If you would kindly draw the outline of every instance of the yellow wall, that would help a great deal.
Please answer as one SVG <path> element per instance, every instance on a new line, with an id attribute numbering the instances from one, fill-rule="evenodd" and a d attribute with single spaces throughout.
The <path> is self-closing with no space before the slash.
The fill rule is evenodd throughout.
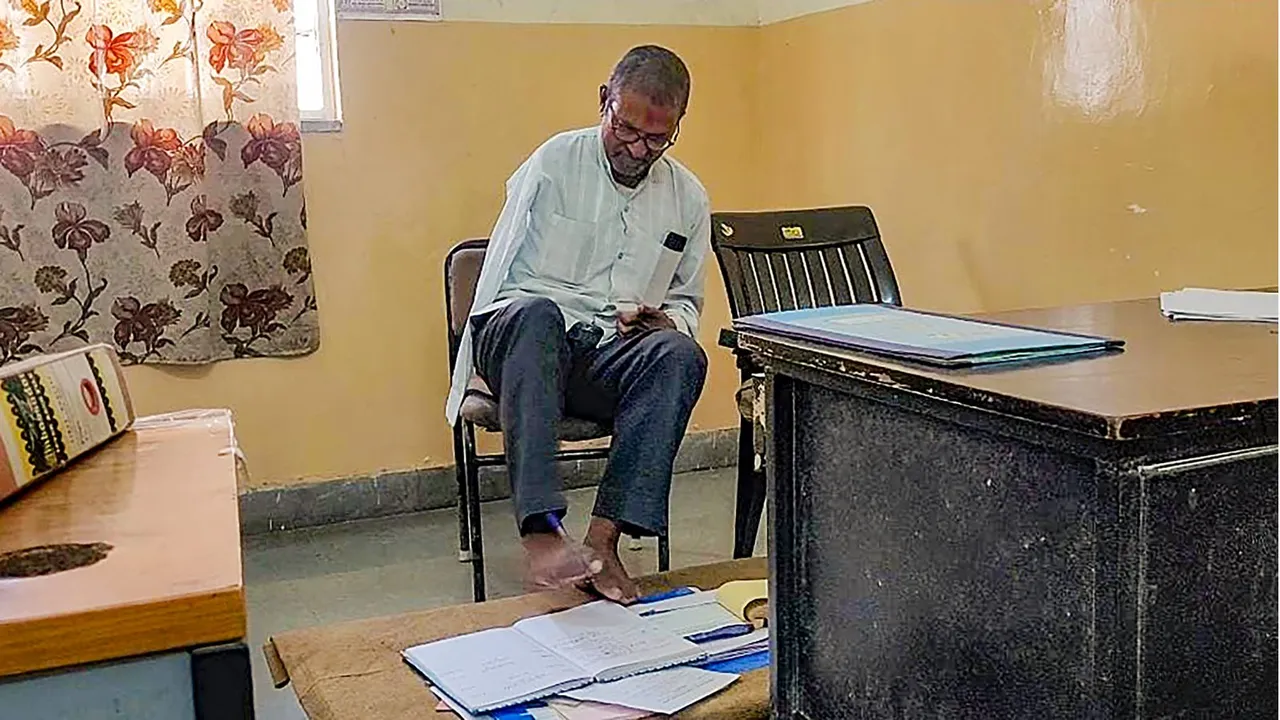
<path id="1" fill-rule="evenodd" d="M 1276 283 L 1276 3 L 1250 0 L 1036 0 L 879 0 L 758 28 L 458 23 L 342 23 L 339 34 L 345 117 L 343 133 L 305 137 L 310 238 L 321 314 L 322 347 L 309 358 L 227 362 L 202 370 L 130 369 L 129 380 L 141 413 L 196 406 L 231 406 L 256 487 L 452 462 L 442 405 L 447 385 L 440 272 L 445 251 L 459 239 L 487 234 L 500 205 L 502 180 L 540 141 L 555 131 L 595 121 L 595 87 L 625 47 L 650 40 L 671 46 L 689 61 L 694 78 L 694 101 L 675 154 L 699 174 L 720 210 L 864 202 L 874 208 L 909 304 L 964 312 L 1138 296 L 1186 284 L 1254 286 Z M 733 424 L 734 368 L 714 337 L 728 317 L 717 271 L 711 269 L 702 341 L 713 359 L 712 376 L 694 420 L 696 430 Z M 1103 48 L 1118 34 L 1082 35 L 1063 9 L 1106 10 L 1131 8 L 1129 53 L 1111 63 L 1064 54 L 1064 47 Z M 1064 66 L 1119 79 L 1118 90 L 1066 83 L 1052 71 Z"/>
<path id="2" fill-rule="evenodd" d="M 444 255 L 460 239 L 487 235 L 500 208 L 504 180 L 538 144 L 555 132 L 596 122 L 596 88 L 624 50 L 643 41 L 671 46 L 687 60 L 694 78 L 692 107 L 674 155 L 697 172 L 717 205 L 751 205 L 750 141 L 754 89 L 749 69 L 756 38 L 752 28 L 377 22 L 339 24 L 339 47 L 345 118 L 342 133 L 304 137 L 309 233 L 321 321 L 321 347 L 317 353 L 300 359 L 235 361 L 197 370 L 130 368 L 127 379 L 142 414 L 195 406 L 232 407 L 254 487 L 452 463 L 451 440 L 442 412 L 448 384 L 441 274 Z M 702 340 L 713 360 L 713 375 L 692 423 L 699 428 L 728 426 L 733 412 L 733 367 L 727 352 L 714 350 L 715 332 L 729 317 L 718 273 L 709 276 Z"/>
<path id="3" fill-rule="evenodd" d="M 1037 0 L 879 0 L 765 27 L 758 57 L 763 145 L 760 197 L 768 207 L 858 203 L 873 207 L 908 304 L 952 311 L 993 310 L 1142 296 L 1185 285 L 1262 286 L 1276 283 L 1277 3 L 1245 0 Z M 1096 84 L 1070 84 L 1073 67 Z M 1116 33 L 1127 12 L 1129 33 Z"/>

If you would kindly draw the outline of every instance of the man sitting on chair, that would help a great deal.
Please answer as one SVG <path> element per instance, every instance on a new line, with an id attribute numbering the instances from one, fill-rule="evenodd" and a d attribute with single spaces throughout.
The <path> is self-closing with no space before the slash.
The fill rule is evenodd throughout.
<path id="1" fill-rule="evenodd" d="M 556 135 L 536 150 L 506 182 L 506 202 L 494 229 L 461 345 L 446 414 L 454 424 L 474 370 L 498 400 L 518 526 L 526 556 L 526 584 L 535 589 L 589 583 L 603 596 L 625 603 L 636 599 L 636 587 L 619 561 L 618 544 L 622 534 L 652 536 L 666 533 L 673 462 L 705 379 L 707 359 L 695 340 L 703 299 L 704 263 L 710 240 L 709 202 L 704 188 L 690 171 L 664 154 L 675 141 L 689 99 L 690 81 L 686 66 L 672 51 L 644 45 L 628 51 L 599 90 L 600 126 Z M 558 422 L 567 415 L 612 427 L 612 448 L 583 545 L 571 541 L 560 524 L 567 508 L 554 461 Z M 669 283 L 659 270 L 665 244 L 678 246 L 687 238 Z M 667 290 L 660 301 L 642 297 L 656 274 Z"/>

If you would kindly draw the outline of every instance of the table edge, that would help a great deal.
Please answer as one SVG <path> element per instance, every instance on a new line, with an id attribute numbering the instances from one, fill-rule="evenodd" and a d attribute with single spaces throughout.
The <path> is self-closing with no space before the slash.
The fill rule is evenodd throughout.
<path id="1" fill-rule="evenodd" d="M 1029 400 L 998 392 L 976 388 L 964 383 L 923 375 L 893 362 L 852 352 L 837 354 L 817 343 L 787 338 L 784 345 L 781 338 L 765 333 L 744 330 L 737 332 L 737 351 L 762 356 L 763 364 L 807 369 L 833 377 L 878 385 L 943 402 L 950 402 L 987 412 L 994 412 L 1024 421 L 1052 426 L 1106 440 L 1133 440 L 1174 436 L 1203 429 L 1202 415 L 1213 415 L 1225 417 L 1236 423 L 1246 424 L 1276 415 L 1277 397 L 1229 404 L 1177 409 L 1159 413 L 1107 416 Z M 812 351 L 812 361 L 805 362 L 785 356 L 792 347 L 798 351 Z M 1157 421 L 1162 425 L 1157 432 L 1148 429 Z"/>
<path id="2" fill-rule="evenodd" d="M 89 612 L 26 619 L 0 624 L 0 680 L 31 673 L 69 668 L 81 665 L 226 642 L 241 641 L 247 636 L 247 617 L 244 588 L 242 584 L 210 592 L 171 596 L 159 601 L 97 609 Z"/>

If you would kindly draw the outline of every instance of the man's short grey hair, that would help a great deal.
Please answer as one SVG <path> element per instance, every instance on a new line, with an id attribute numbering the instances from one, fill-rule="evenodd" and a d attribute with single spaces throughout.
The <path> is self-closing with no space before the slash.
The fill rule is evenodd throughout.
<path id="1" fill-rule="evenodd" d="M 675 53 L 665 48 L 653 45 L 645 45 L 633 48 L 627 52 L 614 68 L 608 82 L 609 96 L 616 98 L 623 89 L 647 96 L 654 103 L 668 107 L 678 108 L 681 114 L 686 110 L 690 93 L 690 77 L 686 65 Z"/>

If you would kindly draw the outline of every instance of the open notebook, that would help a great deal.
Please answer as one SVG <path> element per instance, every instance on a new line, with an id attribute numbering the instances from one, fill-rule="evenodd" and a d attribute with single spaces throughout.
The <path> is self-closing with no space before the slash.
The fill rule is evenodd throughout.
<path id="1" fill-rule="evenodd" d="M 402 652 L 406 661 L 439 688 L 472 713 L 482 713 L 570 691 L 596 682 L 607 682 L 668 667 L 704 660 L 706 652 L 695 644 L 651 624 L 621 606 L 602 600 L 558 613 L 522 620 L 507 628 L 499 628 L 412 647 Z"/>

